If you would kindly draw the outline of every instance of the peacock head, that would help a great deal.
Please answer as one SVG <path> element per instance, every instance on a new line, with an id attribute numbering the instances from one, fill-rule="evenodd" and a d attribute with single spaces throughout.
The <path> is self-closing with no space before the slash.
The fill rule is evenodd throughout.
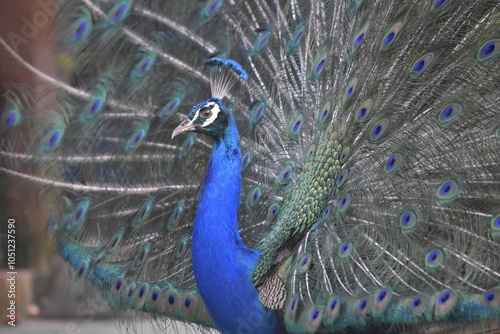
<path id="1" fill-rule="evenodd" d="M 247 80 L 248 76 L 239 63 L 232 60 L 223 58 L 212 58 L 205 61 L 205 63 L 210 69 L 210 78 L 212 97 L 204 102 L 198 104 L 192 108 L 186 119 L 173 131 L 172 138 L 183 132 L 192 131 L 210 136 L 214 138 L 220 137 L 224 135 L 233 117 L 231 113 L 223 104 L 222 98 L 226 97 L 232 86 L 240 79 Z"/>
<path id="2" fill-rule="evenodd" d="M 214 137 L 219 137 L 223 135 L 229 123 L 229 121 L 232 116 L 227 108 L 223 104 L 222 99 L 215 97 L 213 97 L 193 107 L 187 117 L 172 133 L 172 138 L 183 132 L 192 131 Z"/>

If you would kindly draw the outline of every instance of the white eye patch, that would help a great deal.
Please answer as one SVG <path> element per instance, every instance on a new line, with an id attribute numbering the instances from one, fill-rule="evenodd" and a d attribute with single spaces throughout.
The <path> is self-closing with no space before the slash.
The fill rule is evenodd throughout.
<path id="1" fill-rule="evenodd" d="M 212 115 L 207 119 L 205 119 L 205 120 L 201 127 L 206 127 L 213 123 L 218 116 L 220 109 L 219 105 L 215 102 L 210 102 L 205 105 L 207 106 L 212 106 L 211 112 L 212 110 Z M 193 120 L 197 119 L 199 116 L 200 110 L 204 108 L 202 107 L 201 109 L 197 111 Z"/>

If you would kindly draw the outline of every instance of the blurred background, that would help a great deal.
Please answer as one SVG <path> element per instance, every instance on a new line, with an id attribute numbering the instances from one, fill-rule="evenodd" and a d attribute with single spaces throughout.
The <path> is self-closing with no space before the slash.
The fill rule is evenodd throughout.
<path id="1" fill-rule="evenodd" d="M 135 319 L 127 314 L 127 321 L 114 319 L 107 305 L 91 287 L 74 286 L 71 282 L 72 273 L 66 263 L 54 252 L 51 240 L 47 233 L 47 223 L 50 212 L 48 205 L 50 198 L 39 199 L 38 192 L 22 184 L 0 179 L 0 307 L 0 333 L 124 333 L 128 332 L 153 333 L 147 320 Z M 69 75 L 61 72 L 55 49 L 57 32 L 54 26 L 55 12 L 58 0 L 24 0 L 20 1 L 0 0 L 0 36 L 24 61 L 50 76 L 63 77 Z M 26 88 L 34 94 L 44 94 L 44 97 L 50 99 L 39 77 L 35 75 L 24 66 L 0 45 L 0 109 L 5 103 L 9 90 L 16 90 L 20 87 Z M 16 257 L 15 261 L 16 311 L 15 327 L 8 325 L 9 287 L 7 262 L 7 228 L 9 219 L 15 219 Z M 162 332 L 177 332 L 171 325 L 168 329 L 156 328 Z M 34 105 L 32 113 L 44 113 Z"/>
<path id="2" fill-rule="evenodd" d="M 0 271 L 2 279 L 0 284 L 0 313 L 3 324 L 7 321 L 8 292 L 7 269 L 7 219 L 15 219 L 16 261 L 16 295 L 17 321 L 20 326 L 28 317 L 42 319 L 78 318 L 84 316 L 84 309 L 85 300 L 70 291 L 70 277 L 67 265 L 53 252 L 50 238 L 45 235 L 49 212 L 44 203 L 39 201 L 37 192 L 22 185 L 2 180 L 0 194 L 0 220 L 1 232 Z M 57 76 L 56 69 L 57 61 L 54 50 L 57 35 L 54 25 L 56 0 L 46 0 L 14 1 L 0 0 L 0 36 L 23 60 L 51 76 Z M 7 92 L 18 87 L 27 87 L 36 91 L 41 90 L 40 79 L 23 66 L 20 62 L 12 57 L 5 49 L 0 47 L 0 89 L 2 106 L 5 101 Z M 109 313 L 102 306 L 100 311 L 95 312 L 95 318 L 104 317 Z M 32 113 L 43 113 L 43 111 L 33 108 Z"/>

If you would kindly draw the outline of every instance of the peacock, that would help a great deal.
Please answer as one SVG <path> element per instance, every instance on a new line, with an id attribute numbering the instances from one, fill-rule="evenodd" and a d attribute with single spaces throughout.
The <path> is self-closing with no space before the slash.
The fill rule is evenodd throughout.
<path id="1" fill-rule="evenodd" d="M 39 193 L 39 204 L 50 209 L 49 232 L 61 257 L 73 268 L 75 283 L 92 284 L 116 312 L 137 311 L 159 321 L 173 318 L 190 324 L 199 331 L 218 330 L 223 333 L 400 333 L 432 331 L 446 333 L 464 329 L 481 332 L 499 327 L 500 312 L 500 3 L 496 0 L 251 0 L 162 1 L 158 0 L 77 0 L 57 3 L 57 76 L 48 75 L 18 55 L 7 39 L 0 40 L 1 49 L 43 81 L 43 89 L 14 85 L 2 98 L 1 116 L 0 169 L 4 186 L 18 185 Z"/>

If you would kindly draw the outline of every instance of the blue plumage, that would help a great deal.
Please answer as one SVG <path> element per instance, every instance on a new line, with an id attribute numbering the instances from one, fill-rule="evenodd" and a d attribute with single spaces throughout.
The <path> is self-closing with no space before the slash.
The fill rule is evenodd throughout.
<path id="1" fill-rule="evenodd" d="M 500 311 L 500 206 L 499 45 L 500 6 L 497 1 L 410 0 L 402 1 L 204 1 L 199 3 L 149 0 L 82 0 L 59 7 L 59 66 L 72 77 L 51 78 L 18 56 L 3 38 L 0 45 L 22 65 L 46 81 L 50 98 L 37 100 L 28 90 L 16 86 L 2 105 L 0 155 L 2 177 L 41 189 L 42 200 L 51 200 L 52 215 L 50 225 L 59 253 L 74 269 L 75 281 L 92 283 L 116 312 L 128 309 L 191 323 L 199 329 L 216 328 L 225 333 L 405 332 L 469 330 L 481 331 L 497 327 Z M 49 112 L 35 119 L 29 110 L 33 104 Z"/>
<path id="2" fill-rule="evenodd" d="M 224 333 L 233 333 L 237 327 L 248 333 L 271 333 L 276 321 L 270 311 L 262 306 L 258 297 L 258 292 L 252 282 L 251 278 L 260 252 L 251 249 L 245 246 L 239 235 L 237 217 L 240 199 L 241 183 L 241 156 L 238 144 L 238 133 L 235 122 L 231 114 L 223 105 L 218 104 L 228 118 L 228 124 L 223 134 L 214 138 L 214 143 L 195 217 L 192 241 L 193 252 L 192 256 L 194 272 L 198 288 L 209 311 L 210 316 L 218 328 Z M 220 304 L 230 305 L 226 308 L 220 308 Z"/>

